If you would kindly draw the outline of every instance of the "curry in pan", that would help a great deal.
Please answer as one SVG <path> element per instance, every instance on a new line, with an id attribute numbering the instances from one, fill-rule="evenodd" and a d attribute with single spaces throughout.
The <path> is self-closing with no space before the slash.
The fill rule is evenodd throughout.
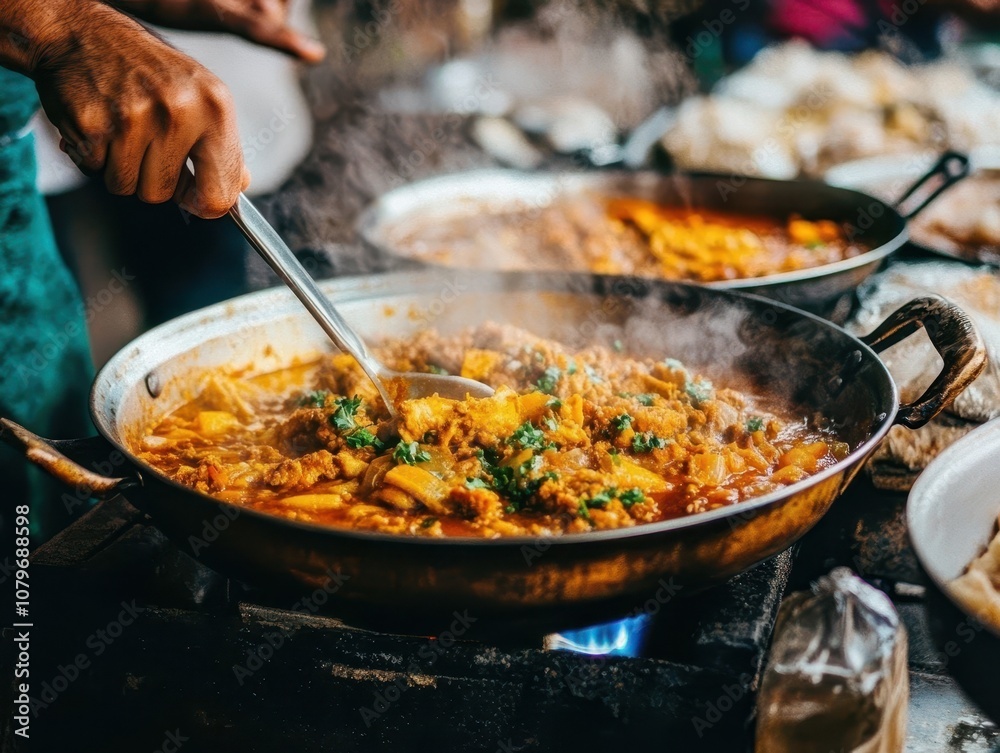
<path id="1" fill-rule="evenodd" d="M 521 208 L 407 220 L 392 229 L 388 244 L 415 259 L 450 266 L 514 269 L 569 269 L 606 274 L 620 274 L 702 282 L 755 278 L 817 267 L 855 257 L 871 249 L 851 238 L 841 223 L 790 216 L 783 220 L 772 217 L 672 206 L 634 197 L 606 198 L 572 194 L 542 208 Z"/>
<path id="2" fill-rule="evenodd" d="M 150 427 L 137 454 L 175 481 L 222 500 L 310 523 L 416 536 L 538 536 L 628 527 L 732 505 L 800 481 L 845 457 L 849 450 L 818 417 L 798 415 L 777 397 L 759 398 L 749 386 L 714 384 L 676 360 L 629 357 L 618 342 L 575 350 L 506 325 L 486 324 L 448 337 L 427 330 L 405 340 L 387 340 L 378 350 L 385 363 L 402 371 L 444 370 L 496 386 L 494 397 L 456 401 L 434 397 L 402 402 L 397 419 L 391 421 L 375 390 L 353 359 L 343 354 L 253 378 L 221 373 L 207 375 L 196 398 Z"/>

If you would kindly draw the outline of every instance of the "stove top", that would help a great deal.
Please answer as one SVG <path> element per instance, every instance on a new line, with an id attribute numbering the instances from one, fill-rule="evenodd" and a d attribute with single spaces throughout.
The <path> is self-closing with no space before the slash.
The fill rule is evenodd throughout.
<path id="1" fill-rule="evenodd" d="M 515 750 L 672 743 L 683 751 L 704 743 L 740 751 L 752 737 L 749 721 L 764 654 L 793 562 L 789 551 L 712 590 L 682 598 L 665 582 L 619 624 L 554 636 L 507 634 L 481 630 L 474 615 L 460 614 L 436 636 L 391 635 L 353 627 L 337 618 L 336 602 L 317 592 L 307 600 L 263 594 L 205 568 L 175 547 L 123 498 L 104 502 L 33 555 L 31 575 L 39 603 L 33 607 L 33 690 L 39 695 L 32 732 L 51 750 L 170 750 L 168 735 L 183 739 L 183 750 L 369 750 L 391 745 L 402 750 Z M 117 747 L 108 748 L 108 731 L 113 729 Z"/>

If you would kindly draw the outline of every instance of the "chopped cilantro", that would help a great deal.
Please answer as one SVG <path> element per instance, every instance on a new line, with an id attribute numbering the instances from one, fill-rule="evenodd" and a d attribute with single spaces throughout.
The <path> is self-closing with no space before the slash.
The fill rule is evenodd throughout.
<path id="1" fill-rule="evenodd" d="M 598 383 L 602 383 L 607 380 L 598 372 L 594 368 L 589 365 L 585 365 L 584 368 L 586 374 L 591 381 Z"/>
<path id="2" fill-rule="evenodd" d="M 651 393 L 642 393 L 634 396 L 637 401 L 642 405 L 647 407 L 652 406 L 655 400 L 655 395 Z"/>
<path id="3" fill-rule="evenodd" d="M 667 444 L 667 440 L 656 436 L 651 432 L 646 432 L 642 433 L 637 433 L 632 440 L 632 448 L 635 453 L 648 453 L 655 449 L 663 449 Z"/>
<path id="4" fill-rule="evenodd" d="M 491 478 L 487 479 L 467 478 L 465 484 L 470 489 L 489 488 L 508 501 L 505 510 L 510 513 L 520 511 L 547 480 L 556 480 L 559 476 L 552 470 L 533 478 L 528 475 L 540 469 L 543 462 L 539 456 L 534 456 L 517 467 L 501 466 L 487 459 L 485 453 L 480 452 L 479 457 L 485 473 Z"/>
<path id="5" fill-rule="evenodd" d="M 615 430 L 620 433 L 631 427 L 633 417 L 625 412 L 625 414 L 616 415 L 616 416 L 612 418 L 611 423 Z"/>
<path id="6" fill-rule="evenodd" d="M 307 393 L 298 399 L 298 407 L 310 407 L 321 408 L 325 406 L 326 399 L 329 393 L 324 390 L 318 390 Z"/>
<path id="7" fill-rule="evenodd" d="M 558 423 L 554 418 L 550 417 L 546 417 L 542 420 L 548 430 L 553 431 L 558 430 Z"/>
<path id="8" fill-rule="evenodd" d="M 544 434 L 541 430 L 534 427 L 529 421 L 520 425 L 506 441 L 507 444 L 519 446 L 523 449 L 532 449 L 539 450 L 548 449 L 549 445 L 546 444 Z"/>
<path id="9" fill-rule="evenodd" d="M 342 397 L 336 399 L 337 410 L 329 417 L 329 421 L 340 431 L 348 431 L 356 428 L 354 417 L 362 402 L 361 398 L 357 396 L 351 398 Z"/>
<path id="10" fill-rule="evenodd" d="M 361 428 L 348 435 L 345 439 L 347 446 L 353 449 L 360 449 L 364 447 L 373 447 L 377 452 L 381 452 L 385 447 L 384 443 L 380 440 L 367 428 Z"/>
<path id="11" fill-rule="evenodd" d="M 583 501 L 587 508 L 603 508 L 617 496 L 618 492 L 617 487 L 612 486 L 605 489 L 589 498 L 585 498 Z"/>
<path id="12" fill-rule="evenodd" d="M 433 517 L 428 517 L 423 519 L 420 523 L 420 528 L 428 528 L 432 526 L 437 522 L 437 518 Z"/>
<path id="13" fill-rule="evenodd" d="M 762 430 L 764 426 L 764 422 L 763 418 L 759 417 L 751 417 L 746 423 L 746 428 L 748 432 L 754 432 Z"/>
<path id="14" fill-rule="evenodd" d="M 570 360 L 566 370 L 567 375 L 572 375 L 576 373 L 578 369 L 576 362 L 574 360 Z"/>
<path id="15" fill-rule="evenodd" d="M 609 450 L 609 454 L 612 460 L 612 464 L 616 466 L 621 466 L 621 460 L 619 450 L 616 448 L 612 448 Z"/>
<path id="16" fill-rule="evenodd" d="M 563 404 L 559 398 L 553 397 L 546 402 L 546 407 L 556 410 L 560 409 Z"/>
<path id="17" fill-rule="evenodd" d="M 684 364 L 680 361 L 676 359 L 672 358 L 668 358 L 663 361 L 664 365 L 669 368 L 679 370 L 686 371 Z"/>
<path id="18" fill-rule="evenodd" d="M 586 519 L 591 520 L 589 510 L 596 508 L 603 508 L 615 498 L 619 499 L 624 507 L 630 507 L 645 500 L 645 496 L 639 488 L 632 488 L 625 491 L 619 491 L 617 487 L 611 486 L 588 498 L 581 498 L 578 504 L 578 514 Z"/>
<path id="19" fill-rule="evenodd" d="M 644 501 L 645 497 L 644 493 L 638 488 L 631 488 L 618 494 L 618 498 L 621 502 L 623 506 L 627 508 Z"/>
<path id="20" fill-rule="evenodd" d="M 685 382 L 685 391 L 696 406 L 701 403 L 709 400 L 711 396 L 712 384 L 708 380 L 700 381 L 689 381 Z"/>
<path id="21" fill-rule="evenodd" d="M 393 453 L 393 457 L 397 462 L 409 465 L 413 465 L 417 463 L 430 461 L 431 457 L 428 452 L 421 450 L 417 442 L 406 442 L 401 440 L 397 445 Z"/>
<path id="22" fill-rule="evenodd" d="M 494 466 L 499 464 L 502 456 L 496 449 L 490 448 L 480 449 L 476 450 L 476 455 L 483 467 L 488 470 Z"/>
<path id="23" fill-rule="evenodd" d="M 543 464 L 543 459 L 538 455 L 533 455 L 533 456 L 521 464 L 518 469 L 521 474 L 523 475 L 533 471 L 539 470 Z"/>
<path id="24" fill-rule="evenodd" d="M 439 366 L 430 363 L 427 367 L 427 372 L 429 373 L 441 375 L 448 375 L 449 373 L 447 370 Z"/>
<path id="25" fill-rule="evenodd" d="M 536 382 L 537 389 L 543 393 L 552 394 L 555 390 L 562 375 L 562 370 L 555 366 L 550 366 L 544 370 L 543 374 Z"/>

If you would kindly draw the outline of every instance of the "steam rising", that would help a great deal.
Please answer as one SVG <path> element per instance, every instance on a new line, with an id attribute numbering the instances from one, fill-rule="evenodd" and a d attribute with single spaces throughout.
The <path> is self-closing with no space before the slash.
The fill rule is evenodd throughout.
<path id="1" fill-rule="evenodd" d="M 304 87 L 315 119 L 315 143 L 302 164 L 278 193 L 262 203 L 265 212 L 315 277 L 383 271 L 391 262 L 358 243 L 353 226 L 362 209 L 388 190 L 432 175 L 499 166 L 472 138 L 470 125 L 487 104 L 494 109 L 499 94 L 510 103 L 505 116 L 513 120 L 535 101 L 549 102 L 554 92 L 588 100 L 608 113 L 618 131 L 626 133 L 660 105 L 674 103 L 694 85 L 680 54 L 659 34 L 647 34 L 652 26 L 635 4 L 554 1 L 540 6 L 532 19 L 517 21 L 494 16 L 492 33 L 485 38 L 474 35 L 460 16 L 468 2 L 429 0 L 406 4 L 388 1 L 376 4 L 367 15 L 359 16 L 358 5 L 342 3 L 320 9 L 319 27 L 331 51 L 328 61 L 308 72 Z M 440 89 L 441 63 L 450 60 L 476 66 L 479 76 L 470 90 L 491 95 L 458 100 L 450 110 L 434 94 Z M 252 258 L 249 284 L 256 289 L 277 282 L 260 259 Z M 570 157 L 549 153 L 547 166 L 572 169 L 582 167 Z M 658 15 L 680 8 L 658 3 Z M 414 94 L 408 98 L 383 96 L 388 91 Z M 524 76 L 525 61 L 530 62 L 531 76 Z M 641 24 L 645 37 L 635 32 Z"/>

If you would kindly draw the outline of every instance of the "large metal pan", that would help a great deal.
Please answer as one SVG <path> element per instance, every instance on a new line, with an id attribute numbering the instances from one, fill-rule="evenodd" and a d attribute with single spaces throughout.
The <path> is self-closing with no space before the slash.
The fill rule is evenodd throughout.
<path id="1" fill-rule="evenodd" d="M 676 357 L 709 376 L 794 399 L 806 412 L 826 415 L 854 449 L 847 459 L 809 479 L 741 505 L 628 529 L 567 535 L 545 540 L 517 537 L 490 540 L 413 538 L 307 525 L 218 502 L 170 481 L 131 453 L 146 425 L 191 397 L 192 386 L 204 370 L 223 368 L 265 372 L 328 352 L 330 345 L 320 329 L 284 289 L 252 294 L 178 318 L 143 335 L 112 358 L 96 378 L 92 394 L 92 416 L 101 436 L 104 469 L 119 463 L 112 478 L 60 457 L 60 448 L 80 453 L 83 447 L 40 440 L 7 423 L 3 438 L 26 449 L 29 458 L 69 483 L 101 496 L 120 493 L 149 515 L 164 532 L 211 567 L 267 588 L 301 591 L 328 584 L 331 572 L 348 576 L 335 593 L 338 614 L 403 630 L 433 629 L 452 609 L 546 629 L 593 623 L 616 616 L 644 601 L 662 582 L 691 589 L 723 580 L 783 550 L 818 521 L 894 422 L 916 428 L 934 416 L 982 370 L 986 355 L 972 324 L 960 310 L 938 298 L 917 299 L 861 341 L 826 321 L 769 300 L 694 286 L 632 278 L 550 274 L 477 274 L 441 271 L 328 281 L 321 286 L 365 337 L 402 336 L 430 326 L 446 331 L 497 318 L 576 346 L 598 339 L 621 339 L 630 352 Z M 876 352 L 917 330 L 924 325 L 945 362 L 940 376 L 918 401 L 900 407 L 897 389 Z"/>
<path id="2" fill-rule="evenodd" d="M 980 555 L 994 533 L 1000 502 L 1000 418 L 978 428 L 942 452 L 923 472 L 910 491 L 907 506 L 907 520 L 909 535 L 919 561 L 926 575 L 928 615 L 932 631 L 947 667 L 968 693 L 996 722 L 1000 723 L 1000 687 L 993 672 L 1000 666 L 1000 626 L 990 626 L 950 595 L 947 584 L 963 573 L 971 561 Z"/>
<path id="3" fill-rule="evenodd" d="M 894 206 L 867 194 L 815 180 L 777 180 L 705 173 L 666 174 L 649 171 L 629 172 L 523 172 L 508 170 L 480 170 L 432 178 L 400 187 L 378 198 L 358 219 L 357 230 L 363 241 L 378 253 L 412 262 L 414 258 L 392 242 L 394 229 L 414 223 L 482 215 L 515 209 L 543 208 L 559 197 L 583 194 L 596 196 L 645 198 L 669 206 L 679 206 L 774 217 L 783 223 L 793 213 L 808 219 L 831 219 L 847 226 L 852 237 L 871 250 L 853 258 L 808 269 L 756 277 L 706 283 L 707 288 L 749 291 L 799 307 L 820 310 L 856 287 L 879 268 L 884 260 L 908 240 L 907 221 L 950 185 L 965 176 L 968 163 L 964 156 L 950 153 L 945 155 L 906 192 L 907 210 L 905 217 Z M 499 260 L 485 255 L 473 259 L 461 258 L 446 266 L 495 269 Z M 552 262 L 538 258 L 537 269 L 552 269 Z"/>

